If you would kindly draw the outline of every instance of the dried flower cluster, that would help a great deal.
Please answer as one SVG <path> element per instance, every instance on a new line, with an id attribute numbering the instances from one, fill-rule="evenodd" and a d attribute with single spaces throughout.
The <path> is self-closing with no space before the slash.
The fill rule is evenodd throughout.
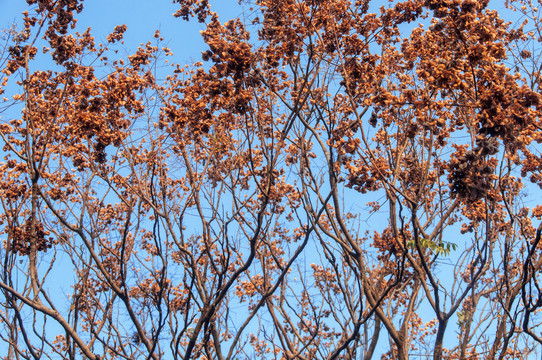
<path id="1" fill-rule="evenodd" d="M 175 0 L 180 9 L 173 16 L 204 26 L 202 62 L 177 65 L 159 33 L 129 56 L 120 56 L 127 26 L 120 24 L 98 45 L 89 30 L 78 32 L 75 19 L 84 8 L 81 0 L 29 0 L 22 29 L 7 31 L 0 49 L 1 93 L 5 96 L 0 114 L 1 161 L 0 166 L 0 303 L 0 339 L 5 359 L 299 359 L 530 359 L 542 342 L 540 314 L 542 307 L 541 258 L 542 118 L 540 23 L 538 8 L 529 0 L 509 0 L 499 14 L 489 0 L 287 0 L 255 0 L 245 18 L 222 21 L 208 0 Z"/>

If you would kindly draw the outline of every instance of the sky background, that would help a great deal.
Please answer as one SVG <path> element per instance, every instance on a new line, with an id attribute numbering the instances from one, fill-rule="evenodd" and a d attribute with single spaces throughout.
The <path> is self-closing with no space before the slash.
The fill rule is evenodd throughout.
<path id="1" fill-rule="evenodd" d="M 95 38 L 96 43 L 105 42 L 106 37 L 117 25 L 126 24 L 128 28 L 124 38 L 126 52 L 131 53 L 142 43 L 153 40 L 154 33 L 158 29 L 164 39 L 164 45 L 168 46 L 174 53 L 173 61 L 182 64 L 187 64 L 201 60 L 201 52 L 206 49 L 199 32 L 204 29 L 204 25 L 198 23 L 195 19 L 189 22 L 171 16 L 180 7 L 169 0 L 88 0 L 84 3 L 84 11 L 80 14 L 75 14 L 78 20 L 77 31 L 81 32 L 91 26 L 91 33 Z M 7 28 L 14 22 L 22 27 L 21 12 L 29 9 L 25 0 L 0 0 L 0 30 Z M 213 1 L 212 10 L 217 12 L 222 20 L 243 16 L 243 11 L 249 11 L 238 4 L 235 0 L 222 1 Z M 501 13 L 504 8 L 498 5 L 501 1 L 491 1 L 492 7 L 498 9 Z M 381 0 L 380 4 L 387 4 L 388 0 Z M 380 221 L 375 217 L 369 220 L 375 222 Z M 449 335 L 454 336 L 453 332 L 449 330 Z M 510 22 L 518 19 L 510 18 Z M 429 311 L 429 317 L 434 315 Z M 216 3 L 221 3 L 217 8 Z M 380 2 L 375 0 L 375 4 Z"/>
<path id="2" fill-rule="evenodd" d="M 204 28 L 203 24 L 199 24 L 196 20 L 187 22 L 179 18 L 174 18 L 173 14 L 180 8 L 179 4 L 173 4 L 171 0 L 88 0 L 83 2 L 84 8 L 83 12 L 74 16 L 78 19 L 77 31 L 81 32 L 91 26 L 91 33 L 95 38 L 96 43 L 105 42 L 106 37 L 117 25 L 126 24 L 128 29 L 125 35 L 126 51 L 131 52 L 136 49 L 139 44 L 152 40 L 156 30 L 160 30 L 161 35 L 165 39 L 164 43 L 173 51 L 176 62 L 183 64 L 201 60 L 201 51 L 206 49 L 199 33 Z M 25 0 L 0 0 L 0 29 L 8 28 L 14 22 L 22 27 L 22 12 L 29 9 Z M 237 1 L 220 1 L 218 6 L 213 4 L 211 9 L 219 14 L 220 19 L 224 20 L 236 17 L 242 17 L 243 7 L 237 5 Z"/>

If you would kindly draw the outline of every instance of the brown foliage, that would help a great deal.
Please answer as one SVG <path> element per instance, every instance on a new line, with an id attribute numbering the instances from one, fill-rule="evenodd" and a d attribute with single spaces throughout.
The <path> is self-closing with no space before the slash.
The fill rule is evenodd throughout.
<path id="1" fill-rule="evenodd" d="M 3 160 L 0 164 L 0 229 L 2 236 L 0 283 L 0 336 L 8 349 L 6 358 L 172 359 L 402 359 L 428 357 L 435 359 L 527 359 L 534 355 L 534 344 L 541 343 L 539 313 L 542 307 L 540 242 L 542 206 L 537 203 L 542 185 L 540 59 L 538 11 L 529 0 L 507 1 L 507 9 L 527 19 L 519 25 L 507 23 L 488 0 L 397 0 L 376 9 L 379 2 L 366 0 L 257 0 L 248 18 L 221 21 L 209 1 L 180 1 L 176 17 L 204 24 L 202 62 L 159 68 L 172 54 L 159 34 L 125 58 L 117 54 L 127 27 L 119 24 L 102 44 L 96 44 L 89 30 L 77 32 L 76 17 L 83 9 L 82 1 L 29 1 L 22 30 L 7 32 L 1 59 L 2 91 L 7 97 L 0 127 Z"/>

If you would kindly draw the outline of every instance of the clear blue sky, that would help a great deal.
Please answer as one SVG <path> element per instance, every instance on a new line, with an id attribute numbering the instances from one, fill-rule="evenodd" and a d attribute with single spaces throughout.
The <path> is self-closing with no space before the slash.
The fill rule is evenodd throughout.
<path id="1" fill-rule="evenodd" d="M 167 45 L 175 54 L 174 61 L 180 63 L 190 63 L 201 59 L 201 51 L 206 49 L 199 33 L 203 29 L 203 25 L 194 20 L 190 22 L 175 18 L 171 15 L 178 9 L 179 5 L 174 4 L 169 0 L 88 0 L 83 3 L 85 8 L 81 14 L 76 15 L 78 22 L 77 30 L 81 32 L 90 26 L 97 43 L 103 42 L 116 25 L 125 24 L 129 27 L 125 35 L 125 44 L 128 52 L 133 51 L 139 44 L 152 40 L 155 30 L 159 29 Z M 0 29 L 7 28 L 15 21 L 21 26 L 21 12 L 29 9 L 25 0 L 0 0 Z M 213 8 L 223 20 L 241 16 L 243 9 L 237 5 L 237 0 L 221 0 L 212 2 L 214 7 L 220 2 L 220 7 Z M 504 9 L 500 1 L 492 1 L 490 6 L 504 13 Z M 435 316 L 429 309 L 427 313 L 429 319 Z M 448 336 L 455 336 L 450 328 Z M 388 0 L 381 0 L 382 5 Z M 510 18 L 510 22 L 518 19 Z M 2 348 L 0 343 L 0 354 Z"/>
<path id="2" fill-rule="evenodd" d="M 179 8 L 179 4 L 173 4 L 171 0 L 88 0 L 83 2 L 84 9 L 81 14 L 75 15 L 78 20 L 77 30 L 81 32 L 90 27 L 97 43 L 104 42 L 107 34 L 111 32 L 116 25 L 125 24 L 129 27 L 125 35 L 125 42 L 128 51 L 133 50 L 140 44 L 152 40 L 155 30 L 159 29 L 167 45 L 175 53 L 175 60 L 179 63 L 186 63 L 201 59 L 201 51 L 205 49 L 199 31 L 203 29 L 203 25 L 194 20 L 189 22 L 173 17 L 173 13 Z M 9 27 L 14 21 L 22 25 L 21 12 L 29 9 L 25 0 L 0 0 L 0 30 Z M 241 15 L 243 9 L 237 5 L 237 1 L 220 1 L 218 8 L 214 3 L 212 9 L 217 12 L 222 20 L 230 19 Z"/>

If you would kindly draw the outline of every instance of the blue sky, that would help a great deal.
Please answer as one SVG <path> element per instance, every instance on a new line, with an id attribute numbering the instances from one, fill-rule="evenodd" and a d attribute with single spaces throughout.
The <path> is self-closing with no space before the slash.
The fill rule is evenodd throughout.
<path id="1" fill-rule="evenodd" d="M 153 39 L 153 35 L 158 28 L 167 45 L 175 55 L 175 60 L 180 63 L 188 63 L 201 60 L 201 52 L 205 47 L 199 33 L 204 27 L 196 21 L 187 22 L 181 19 L 175 18 L 171 15 L 179 8 L 179 4 L 173 4 L 171 0 L 159 0 L 155 1 L 141 0 L 88 0 L 84 2 L 84 11 L 76 16 L 78 20 L 77 30 L 81 32 L 90 26 L 97 43 L 104 42 L 107 34 L 111 32 L 116 25 L 125 24 L 129 27 L 125 35 L 125 44 L 129 52 L 139 45 Z M 25 0 L 0 0 L 0 29 L 6 28 L 15 21 L 21 26 L 21 12 L 29 9 Z M 224 20 L 241 15 L 243 9 L 237 5 L 237 1 L 220 2 L 228 5 L 211 8 Z"/>
<path id="2" fill-rule="evenodd" d="M 178 9 L 178 5 L 174 4 L 169 0 L 86 0 L 84 4 L 85 10 L 76 16 L 78 20 L 78 32 L 90 27 L 97 43 L 104 41 L 108 33 L 112 31 L 116 25 L 125 24 L 129 27 L 125 35 L 125 45 L 128 52 L 135 50 L 139 44 L 152 40 L 155 30 L 159 29 L 167 45 L 175 54 L 174 61 L 182 64 L 196 61 L 201 59 L 201 51 L 206 49 L 199 33 L 204 27 L 196 21 L 186 22 L 171 15 Z M 21 24 L 21 12 L 29 9 L 25 0 L 0 0 L 0 29 L 8 27 L 14 20 Z M 237 5 L 237 0 L 213 2 L 224 4 L 217 8 L 213 8 L 223 20 L 241 16 L 243 9 Z M 427 315 L 431 318 L 435 315 L 429 310 Z M 498 1 L 494 1 L 493 6 L 497 8 Z M 453 331 L 449 329 L 449 335 L 454 336 Z M 382 4 L 388 2 L 386 0 L 382 0 Z M 376 221 L 376 217 L 369 220 Z"/>

